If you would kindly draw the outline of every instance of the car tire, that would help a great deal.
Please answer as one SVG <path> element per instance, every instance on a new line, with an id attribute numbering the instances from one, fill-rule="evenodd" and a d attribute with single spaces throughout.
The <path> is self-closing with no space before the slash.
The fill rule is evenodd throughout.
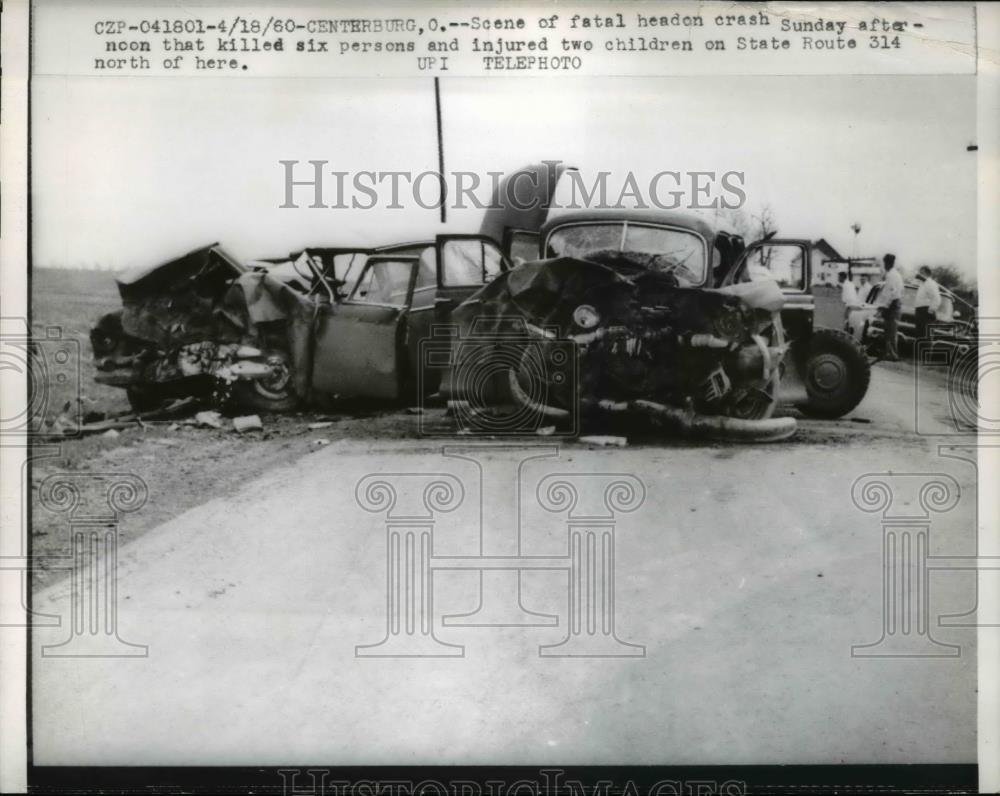
<path id="1" fill-rule="evenodd" d="M 804 413 L 811 416 L 829 419 L 841 417 L 856 407 L 867 393 L 871 376 L 870 365 L 863 349 L 852 337 L 843 331 L 831 329 L 818 329 L 813 331 L 801 367 L 808 398 L 807 402 L 797 407 Z"/>
<path id="2" fill-rule="evenodd" d="M 240 409 L 268 412 L 283 412 L 295 409 L 301 402 L 294 388 L 294 382 L 289 357 L 283 352 L 274 349 L 265 351 L 262 358 L 269 364 L 278 369 L 276 375 L 267 379 L 247 379 L 234 382 L 232 395 L 234 402 Z"/>

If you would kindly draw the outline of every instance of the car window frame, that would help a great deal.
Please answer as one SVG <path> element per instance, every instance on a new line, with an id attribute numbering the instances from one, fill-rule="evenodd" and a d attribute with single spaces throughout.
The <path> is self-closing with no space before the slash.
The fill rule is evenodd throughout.
<path id="1" fill-rule="evenodd" d="M 500 275 L 511 269 L 511 264 L 509 259 L 498 242 L 488 235 L 470 234 L 449 234 L 436 236 L 435 244 L 437 279 L 437 286 L 442 289 L 482 287 Z M 444 248 L 447 244 L 455 241 L 473 241 L 480 242 L 483 246 L 490 245 L 495 249 L 499 257 L 500 271 L 489 279 L 486 278 L 485 255 L 483 259 L 481 278 L 479 282 L 445 282 Z"/>
<path id="2" fill-rule="evenodd" d="M 411 306 L 419 267 L 419 257 L 410 255 L 403 256 L 388 254 L 384 255 L 369 255 L 358 277 L 353 286 L 350 295 L 341 303 L 356 306 L 367 306 L 405 310 Z M 358 289 L 361 285 L 366 274 L 376 265 L 381 262 L 404 262 L 410 264 L 410 270 L 404 302 L 400 304 L 369 301 L 355 297 Z"/>

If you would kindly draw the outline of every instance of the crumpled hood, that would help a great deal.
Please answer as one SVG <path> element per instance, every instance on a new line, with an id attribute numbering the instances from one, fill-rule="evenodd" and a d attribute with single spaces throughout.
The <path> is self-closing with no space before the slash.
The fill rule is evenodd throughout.
<path id="1" fill-rule="evenodd" d="M 478 316 L 491 316 L 483 308 L 496 307 L 497 313 L 506 315 L 513 308 L 525 319 L 540 326 L 557 327 L 559 333 L 568 334 L 581 331 L 573 325 L 573 311 L 583 303 L 598 310 L 602 325 L 656 325 L 655 317 L 669 318 L 673 327 L 692 332 L 712 331 L 712 318 L 721 313 L 752 309 L 774 312 L 784 303 L 781 291 L 774 282 L 744 283 L 721 289 L 680 287 L 673 275 L 643 268 L 637 259 L 624 260 L 613 267 L 598 262 L 568 257 L 524 263 L 494 279 L 456 309 L 453 317 L 460 325 Z M 482 317 L 477 328 L 483 329 Z"/>

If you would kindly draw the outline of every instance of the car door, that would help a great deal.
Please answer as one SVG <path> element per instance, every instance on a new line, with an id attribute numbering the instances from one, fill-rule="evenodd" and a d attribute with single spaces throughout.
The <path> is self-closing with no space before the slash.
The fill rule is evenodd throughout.
<path id="1" fill-rule="evenodd" d="M 383 255 L 369 257 L 349 297 L 337 305 L 323 304 L 318 307 L 314 333 L 314 348 L 311 386 L 316 391 L 340 397 L 368 397 L 394 400 L 400 397 L 406 364 L 405 359 L 406 318 L 412 302 L 419 258 L 412 256 Z"/>
<path id="2" fill-rule="evenodd" d="M 766 239 L 751 244 L 743 251 L 725 284 L 773 280 L 779 287 L 784 295 L 785 303 L 782 309 L 782 318 L 785 329 L 792 337 L 806 336 L 813 324 L 814 299 L 809 290 L 809 259 L 811 247 L 809 241 L 796 239 Z M 836 328 L 842 328 L 844 322 L 843 305 L 838 295 L 834 300 L 839 303 L 839 320 Z"/>
<path id="3" fill-rule="evenodd" d="M 498 275 L 509 269 L 510 263 L 492 238 L 482 235 L 438 235 L 435 244 L 437 279 L 437 290 L 435 300 L 435 323 L 442 324 L 449 322 L 451 312 L 455 307 Z"/>
<path id="4" fill-rule="evenodd" d="M 753 243 L 746 247 L 733 271 L 734 277 L 730 282 L 747 281 L 757 281 L 761 279 L 774 279 L 786 295 L 805 295 L 808 291 L 809 262 L 810 244 L 807 240 L 791 239 L 768 239 Z"/>

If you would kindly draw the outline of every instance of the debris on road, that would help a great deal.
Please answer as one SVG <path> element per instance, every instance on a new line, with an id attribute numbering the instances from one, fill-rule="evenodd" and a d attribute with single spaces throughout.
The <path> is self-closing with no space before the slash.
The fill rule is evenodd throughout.
<path id="1" fill-rule="evenodd" d="M 582 436 L 578 438 L 579 442 L 603 447 L 626 447 L 628 444 L 626 437 L 617 436 L 595 435 L 593 436 Z"/>
<path id="2" fill-rule="evenodd" d="M 320 438 L 312 441 L 311 445 L 318 447 L 322 447 L 330 444 L 330 440 L 325 438 Z"/>
<path id="3" fill-rule="evenodd" d="M 148 439 L 150 443 L 163 446 L 173 447 L 180 446 L 181 442 L 171 439 L 156 438 Z"/>
<path id="4" fill-rule="evenodd" d="M 321 422 L 317 422 L 309 424 L 308 427 L 309 430 L 319 430 L 323 429 L 328 428 L 334 425 L 333 421 L 325 421 Z"/>
<path id="5" fill-rule="evenodd" d="M 195 416 L 194 419 L 196 425 L 204 427 L 209 427 L 219 429 L 223 429 L 223 419 L 219 412 L 212 410 L 198 412 Z"/>
<path id="6" fill-rule="evenodd" d="M 127 412 L 107 416 L 107 419 L 78 425 L 61 415 L 50 426 L 50 432 L 42 437 L 45 439 L 60 439 L 69 436 L 85 436 L 103 433 L 110 430 L 118 431 L 131 427 L 138 422 L 141 426 L 143 420 L 150 420 L 175 415 L 194 406 L 197 401 L 193 398 L 185 398 L 174 402 L 163 408 L 141 413 Z"/>
<path id="7" fill-rule="evenodd" d="M 550 436 L 555 433 L 556 427 L 553 425 L 538 428 L 535 433 L 539 436 Z"/>
<path id="8" fill-rule="evenodd" d="M 109 429 L 101 435 L 106 438 L 112 439 L 116 438 L 120 436 L 120 432 L 115 429 Z"/>
<path id="9" fill-rule="evenodd" d="M 242 416 L 233 418 L 233 428 L 239 433 L 263 429 L 262 423 L 258 415 L 251 415 L 247 416 Z"/>

